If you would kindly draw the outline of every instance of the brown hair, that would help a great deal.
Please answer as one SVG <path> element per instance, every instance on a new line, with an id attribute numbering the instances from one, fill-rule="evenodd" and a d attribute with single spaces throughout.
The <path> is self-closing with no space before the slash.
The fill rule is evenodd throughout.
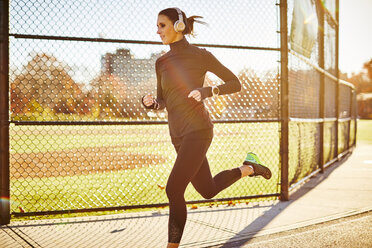
<path id="1" fill-rule="evenodd" d="M 193 32 L 195 22 L 203 24 L 207 24 L 204 22 L 196 19 L 204 18 L 201 16 L 191 16 L 187 18 L 185 13 L 181 10 L 183 18 L 185 25 L 185 30 L 182 32 L 185 36 L 186 34 L 194 36 L 194 30 Z M 174 24 L 179 18 L 177 10 L 174 8 L 168 8 L 161 11 L 160 11 L 158 15 L 164 15 L 168 17 L 172 22 Z"/>

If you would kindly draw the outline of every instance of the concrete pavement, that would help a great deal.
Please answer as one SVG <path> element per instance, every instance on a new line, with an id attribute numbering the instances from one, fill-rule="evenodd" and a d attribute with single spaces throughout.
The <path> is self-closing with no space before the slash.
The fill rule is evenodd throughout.
<path id="1" fill-rule="evenodd" d="M 292 247 L 296 248 L 300 247 L 313 248 L 320 248 L 324 247 L 335 248 L 368 248 L 372 247 L 372 237 L 371 233 L 372 221 L 372 211 L 362 213 L 321 223 L 272 234 L 245 239 L 220 245 L 212 246 L 214 248 L 267 248 L 287 248 Z"/>
<path id="2" fill-rule="evenodd" d="M 326 169 L 324 174 L 317 174 L 292 194 L 288 202 L 268 201 L 257 203 L 241 204 L 234 206 L 222 206 L 210 208 L 200 208 L 196 210 L 189 210 L 187 223 L 181 247 L 229 247 L 229 244 L 236 243 L 240 240 L 247 240 L 254 237 L 286 231 L 367 212 L 372 210 L 372 145 L 359 144 L 352 155 Z M 13 222 L 9 225 L 0 227 L 0 247 L 132 247 L 166 247 L 168 211 L 162 210 L 154 212 L 147 212 L 88 217 L 17 222 Z"/>

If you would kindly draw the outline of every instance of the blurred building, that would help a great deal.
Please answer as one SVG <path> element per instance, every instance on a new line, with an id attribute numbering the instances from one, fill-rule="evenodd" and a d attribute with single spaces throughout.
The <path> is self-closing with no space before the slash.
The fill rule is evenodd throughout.
<path id="1" fill-rule="evenodd" d="M 135 58 L 129 49 L 121 48 L 122 49 L 117 49 L 115 53 L 107 53 L 101 57 L 101 71 L 109 86 L 110 95 L 111 95 L 116 99 L 108 101 L 110 102 L 117 101 L 113 109 L 119 109 L 120 114 L 116 114 L 116 116 L 127 117 L 138 119 L 149 118 L 151 113 L 144 108 L 141 103 L 141 100 L 144 95 L 148 93 L 156 94 L 156 77 L 155 66 L 156 60 L 164 53 L 151 54 L 150 58 Z M 117 78 L 118 83 L 114 87 L 114 82 L 110 78 Z M 124 93 L 118 91 L 122 88 Z M 97 88 L 103 88 L 101 86 Z"/>
<path id="2" fill-rule="evenodd" d="M 131 53 L 129 49 L 122 48 L 116 50 L 116 53 L 107 53 L 101 57 L 101 67 L 103 72 L 107 74 L 111 74 L 119 77 L 127 79 L 128 87 L 133 86 L 138 86 L 143 83 L 156 82 L 155 65 L 156 59 L 162 55 L 160 54 L 151 54 L 150 58 L 146 58 L 142 59 L 136 58 Z"/>
<path id="3" fill-rule="evenodd" d="M 372 119 L 372 93 L 361 93 L 357 95 L 358 114 L 359 118 L 366 119 Z"/>

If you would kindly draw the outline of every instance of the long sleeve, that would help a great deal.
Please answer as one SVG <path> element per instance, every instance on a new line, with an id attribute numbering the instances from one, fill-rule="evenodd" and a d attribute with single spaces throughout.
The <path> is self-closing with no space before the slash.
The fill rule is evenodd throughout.
<path id="1" fill-rule="evenodd" d="M 211 53 L 204 49 L 189 44 L 185 38 L 181 40 L 170 44 L 170 50 L 157 59 L 155 65 L 157 81 L 157 95 L 154 99 L 154 104 L 149 108 L 156 109 L 167 109 L 169 130 L 171 137 L 181 137 L 188 133 L 205 129 L 213 128 L 213 124 L 208 111 L 205 106 L 203 101 L 194 101 L 196 100 L 187 96 L 194 90 L 200 90 L 203 99 L 212 96 L 211 91 L 211 87 L 203 87 L 206 73 L 209 71 L 224 81 L 219 87 L 220 94 L 229 94 L 237 92 L 242 88 L 237 77 L 228 69 L 219 62 Z"/>
<path id="2" fill-rule="evenodd" d="M 211 72 L 215 74 L 217 76 L 224 81 L 224 84 L 218 85 L 219 91 L 219 95 L 222 95 L 235 93 L 240 91 L 241 89 L 241 85 L 239 79 L 227 68 L 222 64 L 220 62 L 213 54 L 207 51 L 206 52 L 206 56 L 205 60 L 206 70 Z M 199 88 L 200 91 L 203 99 L 207 98 L 212 96 L 211 87 L 202 87 L 204 88 Z"/>
<path id="3" fill-rule="evenodd" d="M 160 74 L 158 59 L 155 64 L 156 75 L 157 79 L 157 96 L 156 101 L 158 105 L 156 109 L 161 110 L 165 108 L 165 101 L 163 97 L 163 93 L 161 83 L 161 72 Z"/>
<path id="4" fill-rule="evenodd" d="M 157 96 L 154 100 L 154 103 L 150 106 L 146 106 L 143 101 L 144 96 L 142 99 L 142 102 L 143 106 L 147 109 L 161 110 L 165 108 L 165 102 L 163 98 L 163 94 L 161 84 L 161 74 L 159 70 L 159 68 L 158 61 L 156 61 L 155 65 L 157 81 Z"/>

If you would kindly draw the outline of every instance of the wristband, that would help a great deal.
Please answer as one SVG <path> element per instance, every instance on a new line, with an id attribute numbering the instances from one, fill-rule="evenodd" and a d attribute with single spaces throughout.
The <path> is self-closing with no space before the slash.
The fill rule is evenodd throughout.
<path id="1" fill-rule="evenodd" d="M 220 92 L 219 88 L 216 86 L 212 86 L 212 90 L 211 88 L 212 94 L 214 96 L 218 96 Z"/>

